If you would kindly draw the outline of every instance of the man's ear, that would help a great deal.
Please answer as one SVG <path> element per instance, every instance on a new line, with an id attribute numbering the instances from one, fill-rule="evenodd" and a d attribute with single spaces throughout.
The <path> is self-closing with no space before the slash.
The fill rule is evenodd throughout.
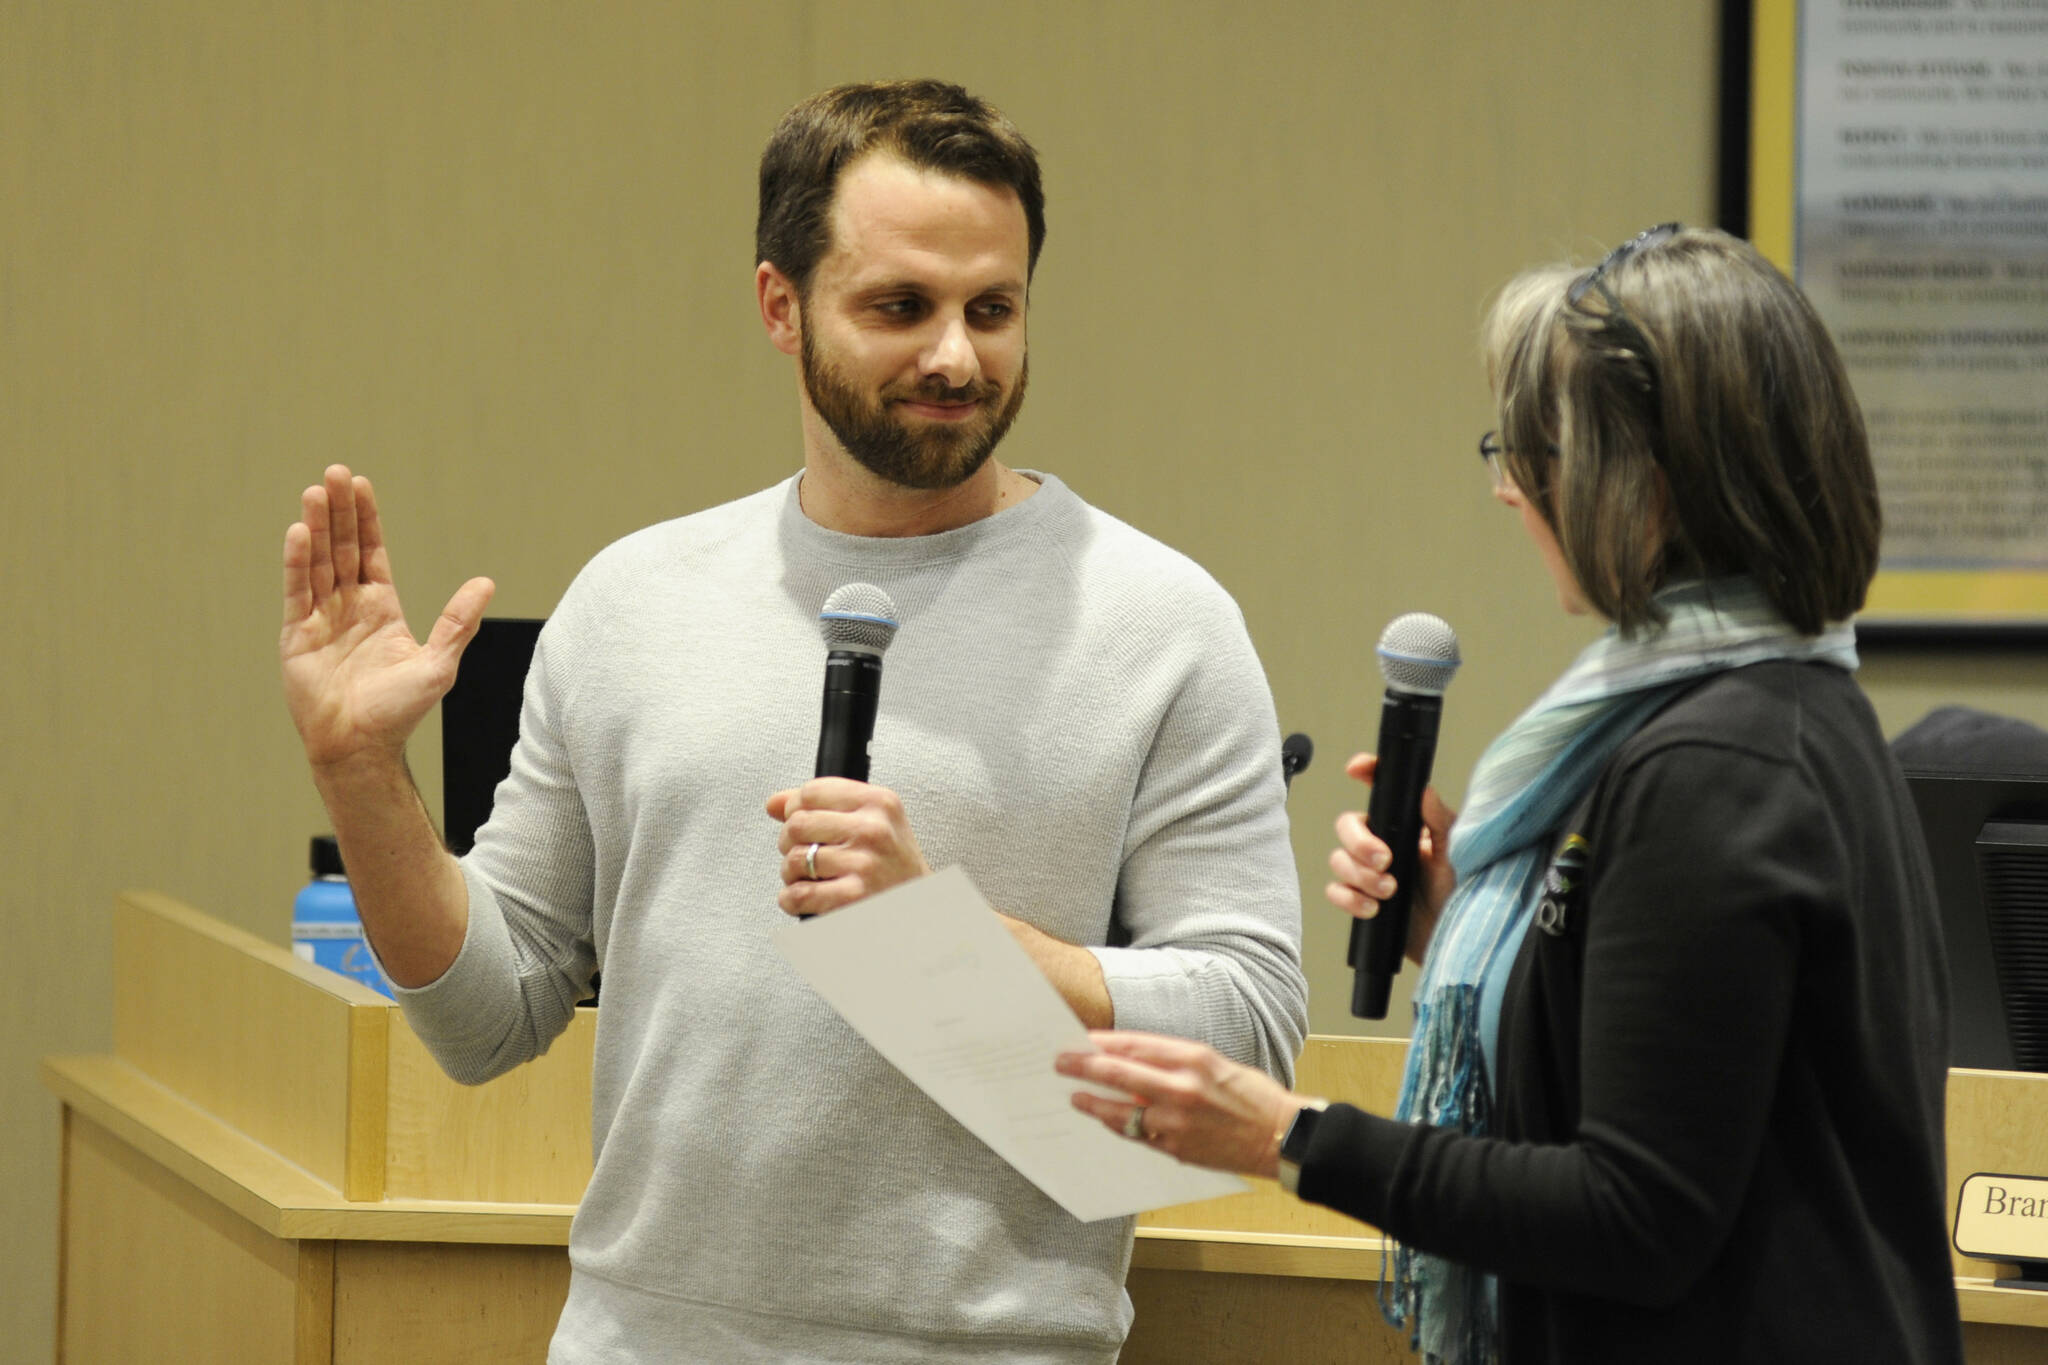
<path id="1" fill-rule="evenodd" d="M 795 285 L 772 263 L 764 260 L 758 265 L 756 277 L 757 299 L 762 319 L 771 343 L 784 354 L 794 356 L 800 353 L 803 322 L 799 295 Z"/>

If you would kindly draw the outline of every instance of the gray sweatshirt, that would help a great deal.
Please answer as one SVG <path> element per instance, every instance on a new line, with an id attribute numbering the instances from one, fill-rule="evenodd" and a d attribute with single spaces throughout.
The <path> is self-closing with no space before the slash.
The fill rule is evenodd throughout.
<path id="1" fill-rule="evenodd" d="M 549 1358 L 556 1365 L 630 1361 L 1112 1361 L 1127 1332 L 1130 1219 L 1078 1223 L 905 1081 L 822 1002 L 773 949 L 780 858 L 764 798 L 811 776 L 824 655 L 815 620 L 825 596 L 850 580 L 876 583 L 895 600 L 903 623 L 886 657 L 871 780 L 898 793 L 930 865 L 961 864 L 991 904 L 1071 943 L 1105 945 L 1116 922 L 1130 946 L 1098 948 L 1119 1027 L 1189 1035 L 1285 1079 L 1306 1029 L 1298 884 L 1289 846 L 1273 704 L 1235 604 L 1193 562 L 1088 506 L 1050 475 L 1025 502 L 962 529 L 904 540 L 850 537 L 816 526 L 799 509 L 795 478 L 754 496 L 636 533 L 606 549 L 581 572 L 544 629 L 530 673 L 513 769 L 465 865 L 471 916 L 462 953 L 440 981 L 400 995 L 409 1021 L 455 1078 L 478 1083 L 546 1050 L 602 967 L 593 1088 L 594 1174 L 571 1231 L 572 1289 Z"/>

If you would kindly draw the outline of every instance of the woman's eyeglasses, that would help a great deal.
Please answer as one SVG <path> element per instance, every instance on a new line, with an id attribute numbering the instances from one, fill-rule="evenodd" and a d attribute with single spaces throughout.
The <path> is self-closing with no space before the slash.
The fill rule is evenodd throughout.
<path id="1" fill-rule="evenodd" d="M 1498 492 L 1507 487 L 1512 481 L 1500 458 L 1511 449 L 1503 444 L 1497 431 L 1488 431 L 1480 438 L 1478 448 L 1480 456 L 1487 467 L 1494 490 Z M 1545 452 L 1554 459 L 1560 452 L 1555 444 L 1546 443 Z"/>

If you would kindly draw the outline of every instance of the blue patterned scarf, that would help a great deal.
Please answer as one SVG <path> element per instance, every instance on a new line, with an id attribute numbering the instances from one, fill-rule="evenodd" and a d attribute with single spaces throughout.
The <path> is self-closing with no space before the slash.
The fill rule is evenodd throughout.
<path id="1" fill-rule="evenodd" d="M 1671 615 L 1665 628 L 1632 641 L 1611 628 L 1587 648 L 1548 690 L 1485 750 L 1476 767 L 1448 849 L 1458 883 L 1439 921 L 1415 989 L 1416 1021 L 1396 1114 L 1399 1119 L 1481 1135 L 1492 1132 L 1501 997 L 1538 900 L 1563 821 L 1589 791 L 1615 749 L 1678 692 L 1712 674 L 1767 660 L 1818 660 L 1853 671 L 1857 664 L 1852 627 L 1842 622 L 1813 637 L 1795 634 L 1748 579 L 1677 585 L 1656 598 Z M 1390 1241 L 1382 1263 L 1381 1308 L 1391 1323 L 1409 1326 L 1412 1344 L 1430 1365 L 1485 1365 L 1498 1357 L 1496 1298 L 1493 1277 Z"/>

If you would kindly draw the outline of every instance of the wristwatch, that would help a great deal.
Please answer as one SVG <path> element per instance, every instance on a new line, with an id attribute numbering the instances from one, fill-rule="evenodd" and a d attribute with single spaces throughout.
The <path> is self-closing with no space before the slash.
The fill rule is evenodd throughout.
<path id="1" fill-rule="evenodd" d="M 1321 1098 L 1311 1098 L 1297 1112 L 1281 1137 L 1278 1155 L 1278 1181 L 1282 1189 L 1291 1194 L 1297 1194 L 1302 1162 L 1307 1154 L 1317 1125 L 1329 1102 Z"/>

